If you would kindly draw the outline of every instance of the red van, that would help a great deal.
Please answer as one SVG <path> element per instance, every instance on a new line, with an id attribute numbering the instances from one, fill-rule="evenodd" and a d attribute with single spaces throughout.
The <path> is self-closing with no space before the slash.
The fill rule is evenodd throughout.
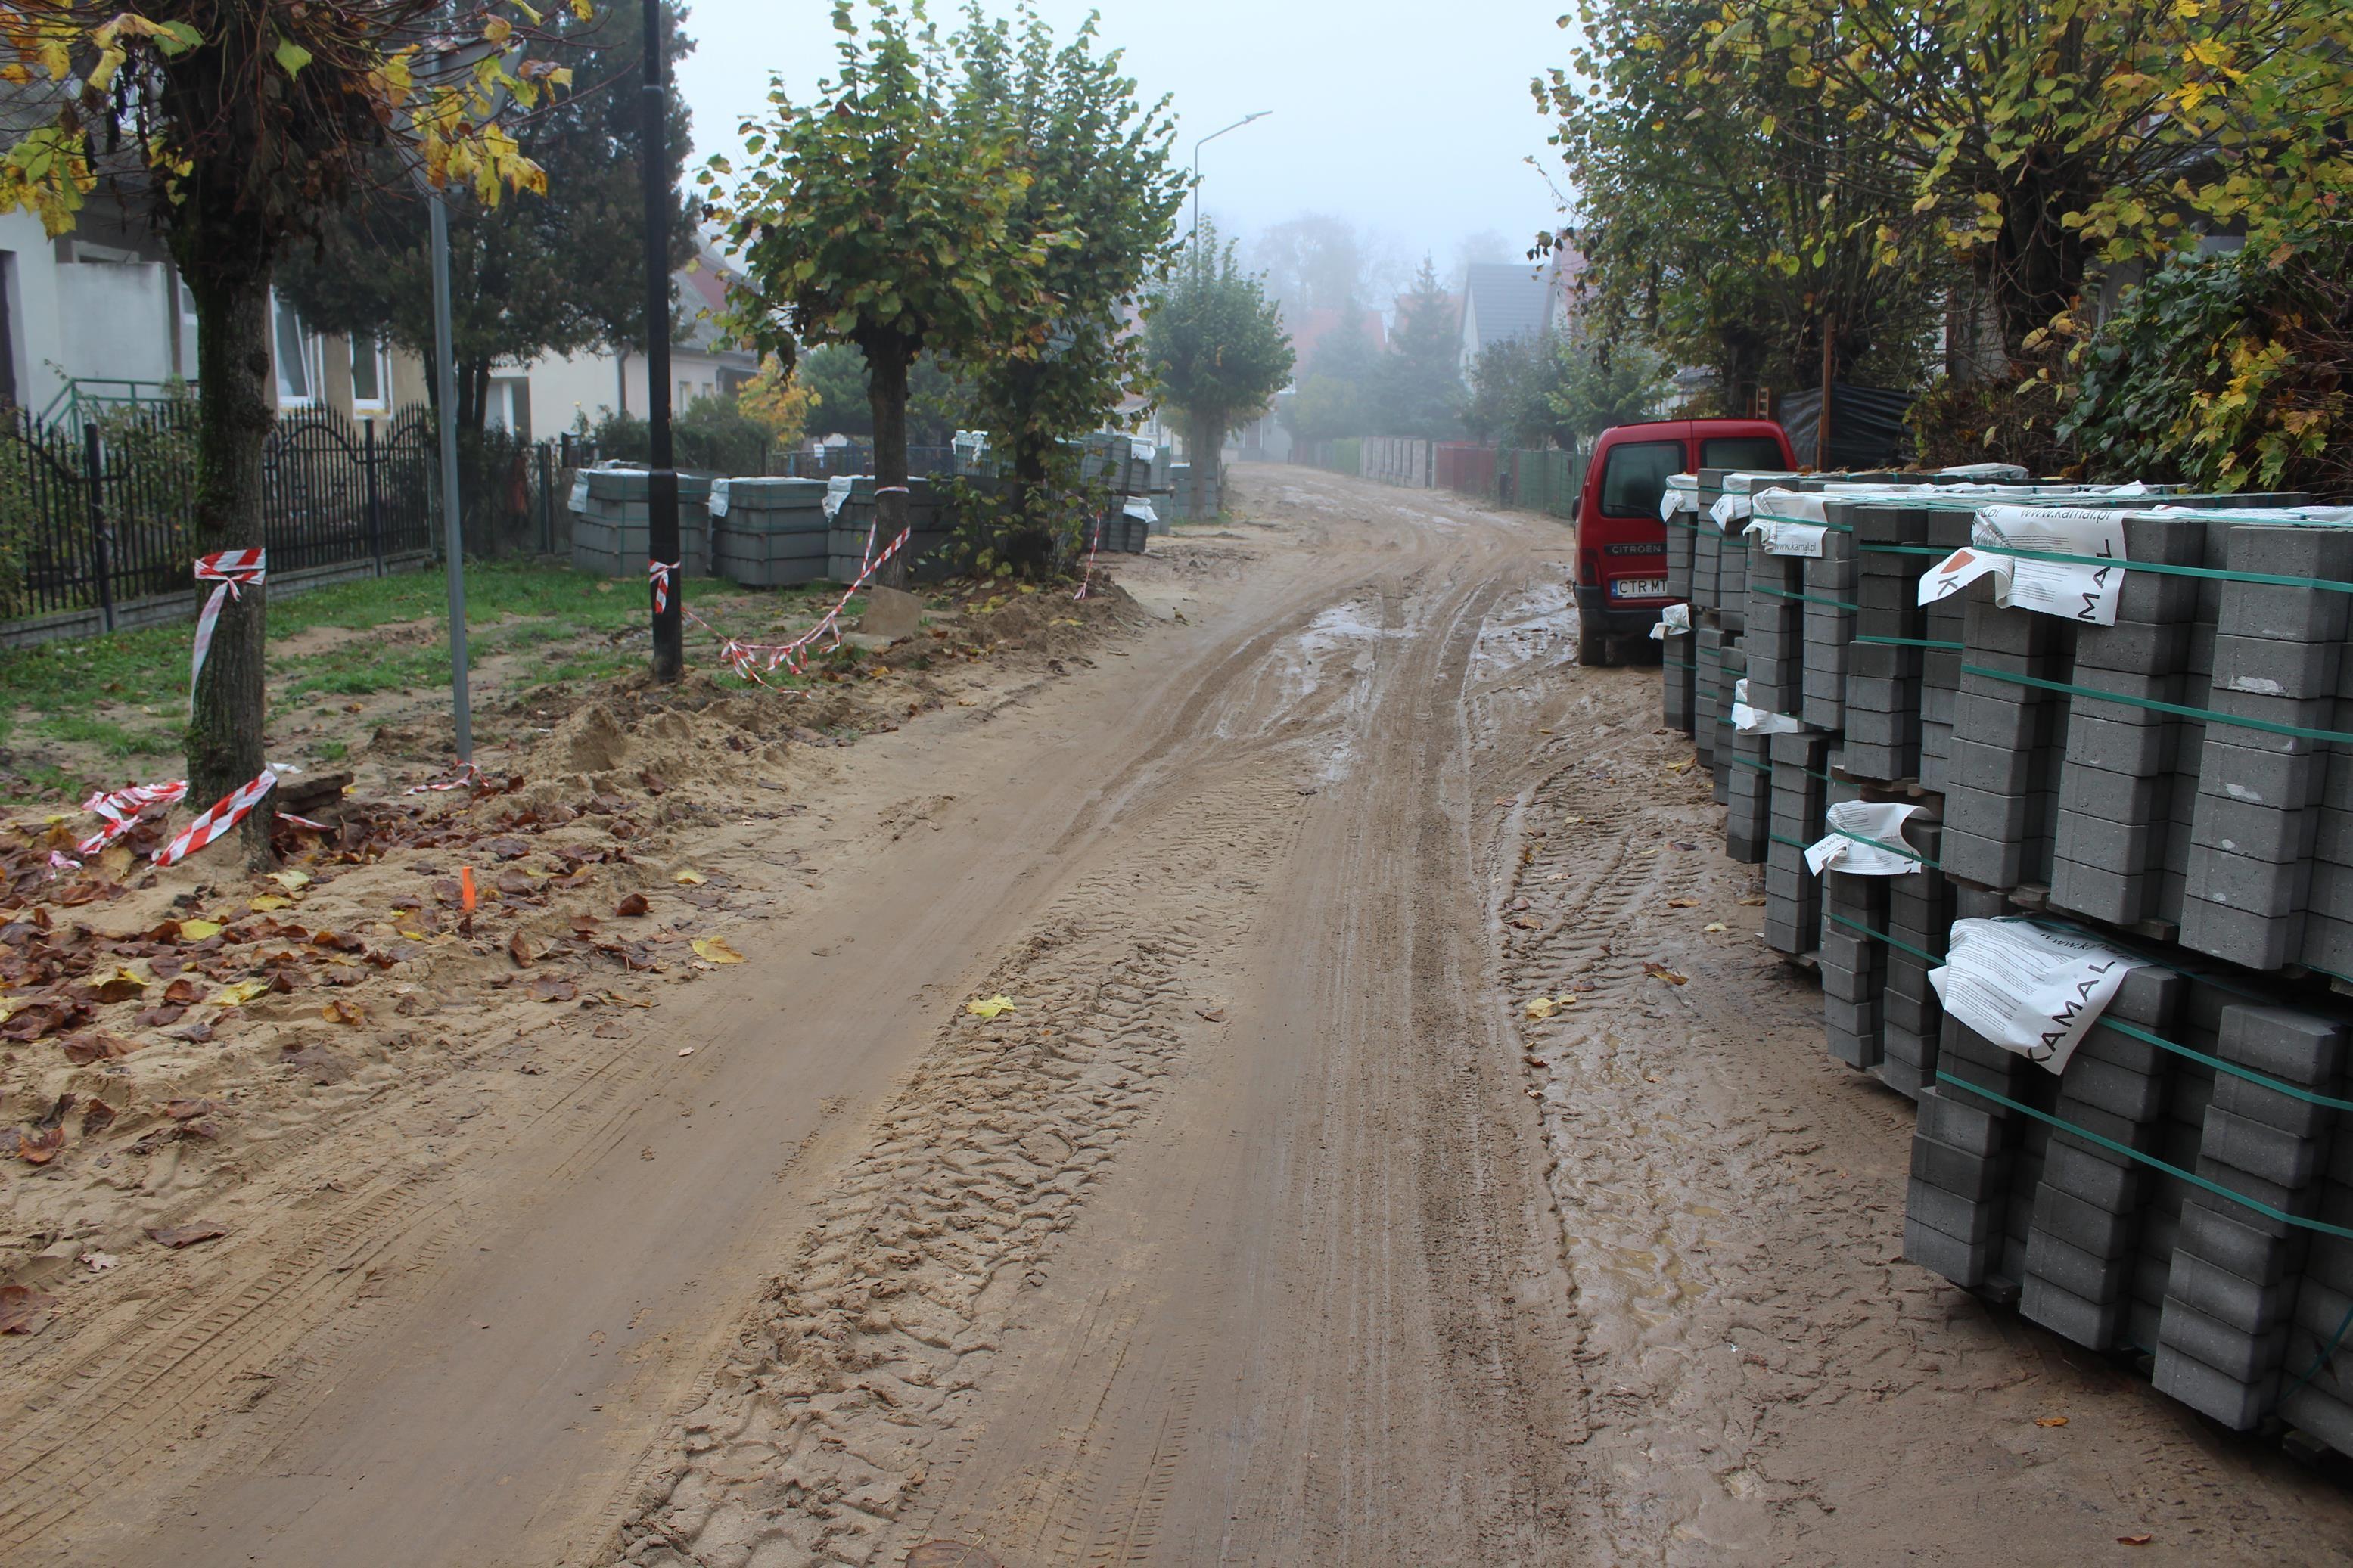
<path id="1" fill-rule="evenodd" d="M 1788 437 L 1778 424 L 1769 420 L 1713 418 L 1662 421 L 1613 427 L 1599 436 L 1571 516 L 1577 531 L 1575 589 L 1579 618 L 1578 661 L 1588 666 L 1607 664 L 1613 640 L 1645 638 L 1668 603 L 1665 529 L 1660 510 L 1668 476 L 1709 468 L 1783 472 L 1796 468 Z"/>

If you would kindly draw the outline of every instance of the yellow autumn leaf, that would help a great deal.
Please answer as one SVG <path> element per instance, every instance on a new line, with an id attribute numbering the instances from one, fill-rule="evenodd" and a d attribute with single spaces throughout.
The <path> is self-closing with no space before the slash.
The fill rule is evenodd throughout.
<path id="1" fill-rule="evenodd" d="M 1725 922 L 1719 921 L 1707 923 L 1704 928 L 1704 931 L 1711 933 L 1720 933 L 1725 931 L 1728 928 Z"/>
<path id="2" fill-rule="evenodd" d="M 269 982 L 257 979 L 239 982 L 226 987 L 208 999 L 212 1005 L 227 1007 L 241 1005 L 269 991 Z"/>
<path id="3" fill-rule="evenodd" d="M 201 919 L 184 920 L 180 923 L 180 933 L 183 939 L 193 942 L 202 942 L 218 934 L 225 929 L 221 922 Z"/>
<path id="4" fill-rule="evenodd" d="M 968 1014 L 987 1019 L 993 1019 L 1005 1013 L 1014 1010 L 1015 1005 L 1010 999 L 1002 994 L 968 1003 L 966 1008 Z"/>
<path id="5" fill-rule="evenodd" d="M 700 872 L 691 869 L 685 869 L 677 873 L 673 880 L 680 885 L 702 885 L 707 881 L 707 878 Z"/>
<path id="6" fill-rule="evenodd" d="M 286 869 L 269 874 L 269 879 L 290 893 L 297 891 L 311 883 L 313 879 L 310 874 L 297 869 Z"/>
<path id="7" fill-rule="evenodd" d="M 1550 997 L 1538 996 L 1525 1003 L 1525 1013 L 1530 1020 L 1541 1021 L 1549 1018 L 1556 1010 L 1556 1005 Z"/>
<path id="8" fill-rule="evenodd" d="M 278 895 L 261 895 L 249 900 L 249 908 L 258 912 L 264 912 L 290 907 L 293 900 Z"/>
<path id="9" fill-rule="evenodd" d="M 744 956 L 735 950 L 722 938 L 714 937 L 697 939 L 691 944 L 696 955 L 713 964 L 732 964 L 744 962 Z"/>

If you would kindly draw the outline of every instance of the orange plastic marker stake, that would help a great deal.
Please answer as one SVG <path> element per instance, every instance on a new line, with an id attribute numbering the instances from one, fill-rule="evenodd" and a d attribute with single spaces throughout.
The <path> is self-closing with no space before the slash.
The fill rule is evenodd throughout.
<path id="1" fill-rule="evenodd" d="M 473 868 L 468 866 L 460 868 L 461 933 L 471 935 L 471 919 L 477 904 L 477 895 Z"/>

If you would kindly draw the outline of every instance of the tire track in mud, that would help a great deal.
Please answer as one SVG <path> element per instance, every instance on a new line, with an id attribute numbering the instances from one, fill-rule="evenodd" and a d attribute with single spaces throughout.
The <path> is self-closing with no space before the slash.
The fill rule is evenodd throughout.
<path id="1" fill-rule="evenodd" d="M 894 1560 L 902 1522 L 921 1517 L 926 1476 L 954 1460 L 961 1424 L 1027 1294 L 1047 1282 L 1064 1236 L 1173 1073 L 1184 1071 L 1196 984 L 1205 967 L 1247 932 L 1261 866 L 1283 852 L 1301 816 L 1296 791 L 1239 779 L 1177 809 L 1160 834 L 1082 878 L 1045 911 L 977 991 L 1013 998 L 1015 1009 L 993 1020 L 961 1013 L 946 1025 L 879 1123 L 872 1142 L 813 1213 L 790 1268 L 772 1287 L 709 1399 L 683 1423 L 685 1454 L 621 1530 L 623 1557 L 642 1563 L 740 1562 L 753 1552 L 784 1560 L 858 1563 Z M 1148 1495 L 1134 1513 L 1141 1536 L 1152 1528 Z"/>
<path id="2" fill-rule="evenodd" d="M 1672 773 L 1689 742 L 1643 727 L 1652 680 L 1619 698 L 1598 671 L 1567 676 L 1603 693 L 1580 713 L 1619 717 L 1615 731 L 1545 743 L 1499 849 L 1497 955 L 1551 1155 L 1547 1173 L 1576 1296 L 1596 1558 L 1672 1563 L 1886 1561 L 1942 1542 L 1972 1555 L 2030 1561 L 2144 1528 L 2234 1560 L 2295 1561 L 2312 1549 L 2278 1464 L 2231 1458 L 2143 1384 L 1902 1262 L 1900 1232 L 1912 1109 L 1880 1085 L 1830 1060 L 1820 1043 L 1819 991 L 1761 950 L 1746 896 L 1757 874 L 1722 855 L 1721 817 L 1697 766 Z M 1580 1000 L 1540 1021 L 1517 1004 L 1567 989 Z M 2036 1427 L 2033 1416 L 2073 1412 L 2065 1433 Z"/>

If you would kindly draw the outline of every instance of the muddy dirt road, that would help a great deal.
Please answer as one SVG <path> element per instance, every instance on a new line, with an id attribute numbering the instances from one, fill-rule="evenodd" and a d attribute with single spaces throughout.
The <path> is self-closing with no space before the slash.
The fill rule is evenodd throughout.
<path id="1" fill-rule="evenodd" d="M 922 1541 L 972 1542 L 1008 1565 L 1091 1563 L 2008 1562 L 2098 1559 L 2144 1531 L 2158 1561 L 2308 1561 L 2353 1548 L 2341 1479 L 2209 1431 L 2138 1384 L 1898 1261 L 1908 1110 L 1822 1057 L 1812 991 L 1762 952 L 1749 873 L 1718 854 L 1704 778 L 1655 726 L 1655 673 L 1576 669 L 1560 526 L 1297 470 L 1242 470 L 1243 525 L 1188 531 L 1119 574 L 1155 619 L 1128 640 L 968 711 L 862 743 L 803 819 L 714 826 L 723 852 L 779 866 L 766 915 L 733 936 L 751 962 L 700 981 L 606 1056 L 487 1057 L 405 1110 L 435 1158 L 132 1365 L 95 1363 L 41 1407 L 87 1401 L 96 1429 L 11 1461 L 57 1493 L 18 1509 L 8 1561 L 310 1564 L 895 1563 Z"/>

